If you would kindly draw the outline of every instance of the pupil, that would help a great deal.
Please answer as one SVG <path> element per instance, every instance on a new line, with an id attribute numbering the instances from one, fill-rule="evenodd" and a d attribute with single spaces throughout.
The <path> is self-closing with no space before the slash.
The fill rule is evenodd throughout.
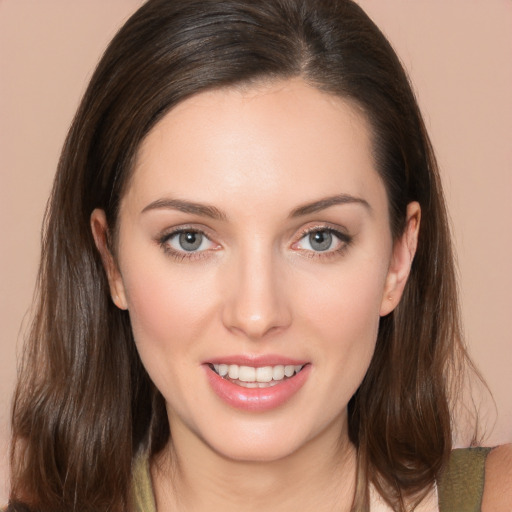
<path id="1" fill-rule="evenodd" d="M 309 239 L 311 247 L 315 250 L 320 251 L 324 251 L 330 248 L 332 241 L 332 234 L 326 231 L 319 231 L 314 233 L 310 234 Z"/>
<path id="2" fill-rule="evenodd" d="M 200 247 L 202 240 L 202 235 L 199 233 L 189 232 L 179 234 L 179 243 L 183 250 L 188 251 L 192 251 L 196 250 Z"/>

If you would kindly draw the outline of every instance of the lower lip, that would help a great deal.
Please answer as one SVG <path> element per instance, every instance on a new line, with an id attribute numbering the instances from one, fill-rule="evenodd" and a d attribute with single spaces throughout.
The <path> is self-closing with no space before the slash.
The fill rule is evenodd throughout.
<path id="1" fill-rule="evenodd" d="M 264 388 L 247 388 L 237 385 L 215 373 L 208 365 L 204 365 L 209 383 L 215 393 L 226 403 L 232 407 L 243 410 L 255 412 L 261 412 L 274 409 L 282 405 L 294 396 L 304 384 L 309 376 L 311 366 L 309 364 L 303 367 L 301 371 L 290 378 L 285 379 L 277 384 Z"/>

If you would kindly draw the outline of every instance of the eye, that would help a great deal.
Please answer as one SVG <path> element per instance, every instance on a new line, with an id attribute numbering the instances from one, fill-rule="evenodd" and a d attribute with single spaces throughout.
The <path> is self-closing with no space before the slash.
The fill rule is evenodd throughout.
<path id="1" fill-rule="evenodd" d="M 199 253 L 215 247 L 215 245 L 203 232 L 192 230 L 180 230 L 167 235 L 161 240 L 161 244 L 168 250 L 175 253 L 180 253 L 185 255 L 187 253 Z"/>
<path id="2" fill-rule="evenodd" d="M 332 248 L 333 242 L 335 240 L 331 232 L 325 231 L 317 231 L 307 235 L 303 238 L 305 246 L 310 246 L 305 248 L 316 251 L 326 251 Z"/>
<path id="3" fill-rule="evenodd" d="M 329 228 L 316 228 L 305 233 L 299 241 L 294 246 L 295 249 L 317 252 L 317 253 L 326 252 L 336 252 L 344 249 L 349 244 L 351 240 L 349 236 Z"/>

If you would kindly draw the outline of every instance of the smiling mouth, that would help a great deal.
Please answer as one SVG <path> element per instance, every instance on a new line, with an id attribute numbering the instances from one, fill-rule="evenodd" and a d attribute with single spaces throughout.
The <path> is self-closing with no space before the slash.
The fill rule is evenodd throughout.
<path id="1" fill-rule="evenodd" d="M 266 388 L 271 387 L 291 378 L 302 370 L 305 365 L 282 365 L 255 367 L 232 364 L 209 364 L 209 367 L 219 376 L 237 385 L 247 388 Z"/>

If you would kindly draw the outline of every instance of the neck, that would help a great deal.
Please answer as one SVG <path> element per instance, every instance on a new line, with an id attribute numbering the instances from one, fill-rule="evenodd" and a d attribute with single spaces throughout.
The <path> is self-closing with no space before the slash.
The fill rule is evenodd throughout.
<path id="1" fill-rule="evenodd" d="M 356 468 L 356 451 L 348 438 L 345 417 L 333 424 L 293 453 L 277 460 L 265 461 L 244 461 L 228 459 L 212 450 L 201 439 L 173 427 L 172 442 L 153 464 L 152 469 L 153 486 L 158 510 L 171 510 L 175 512 L 200 512 L 213 510 L 258 512 L 269 508 L 270 503 L 274 512 L 284 512 L 300 510 L 331 511 L 350 511 L 354 493 Z"/>

